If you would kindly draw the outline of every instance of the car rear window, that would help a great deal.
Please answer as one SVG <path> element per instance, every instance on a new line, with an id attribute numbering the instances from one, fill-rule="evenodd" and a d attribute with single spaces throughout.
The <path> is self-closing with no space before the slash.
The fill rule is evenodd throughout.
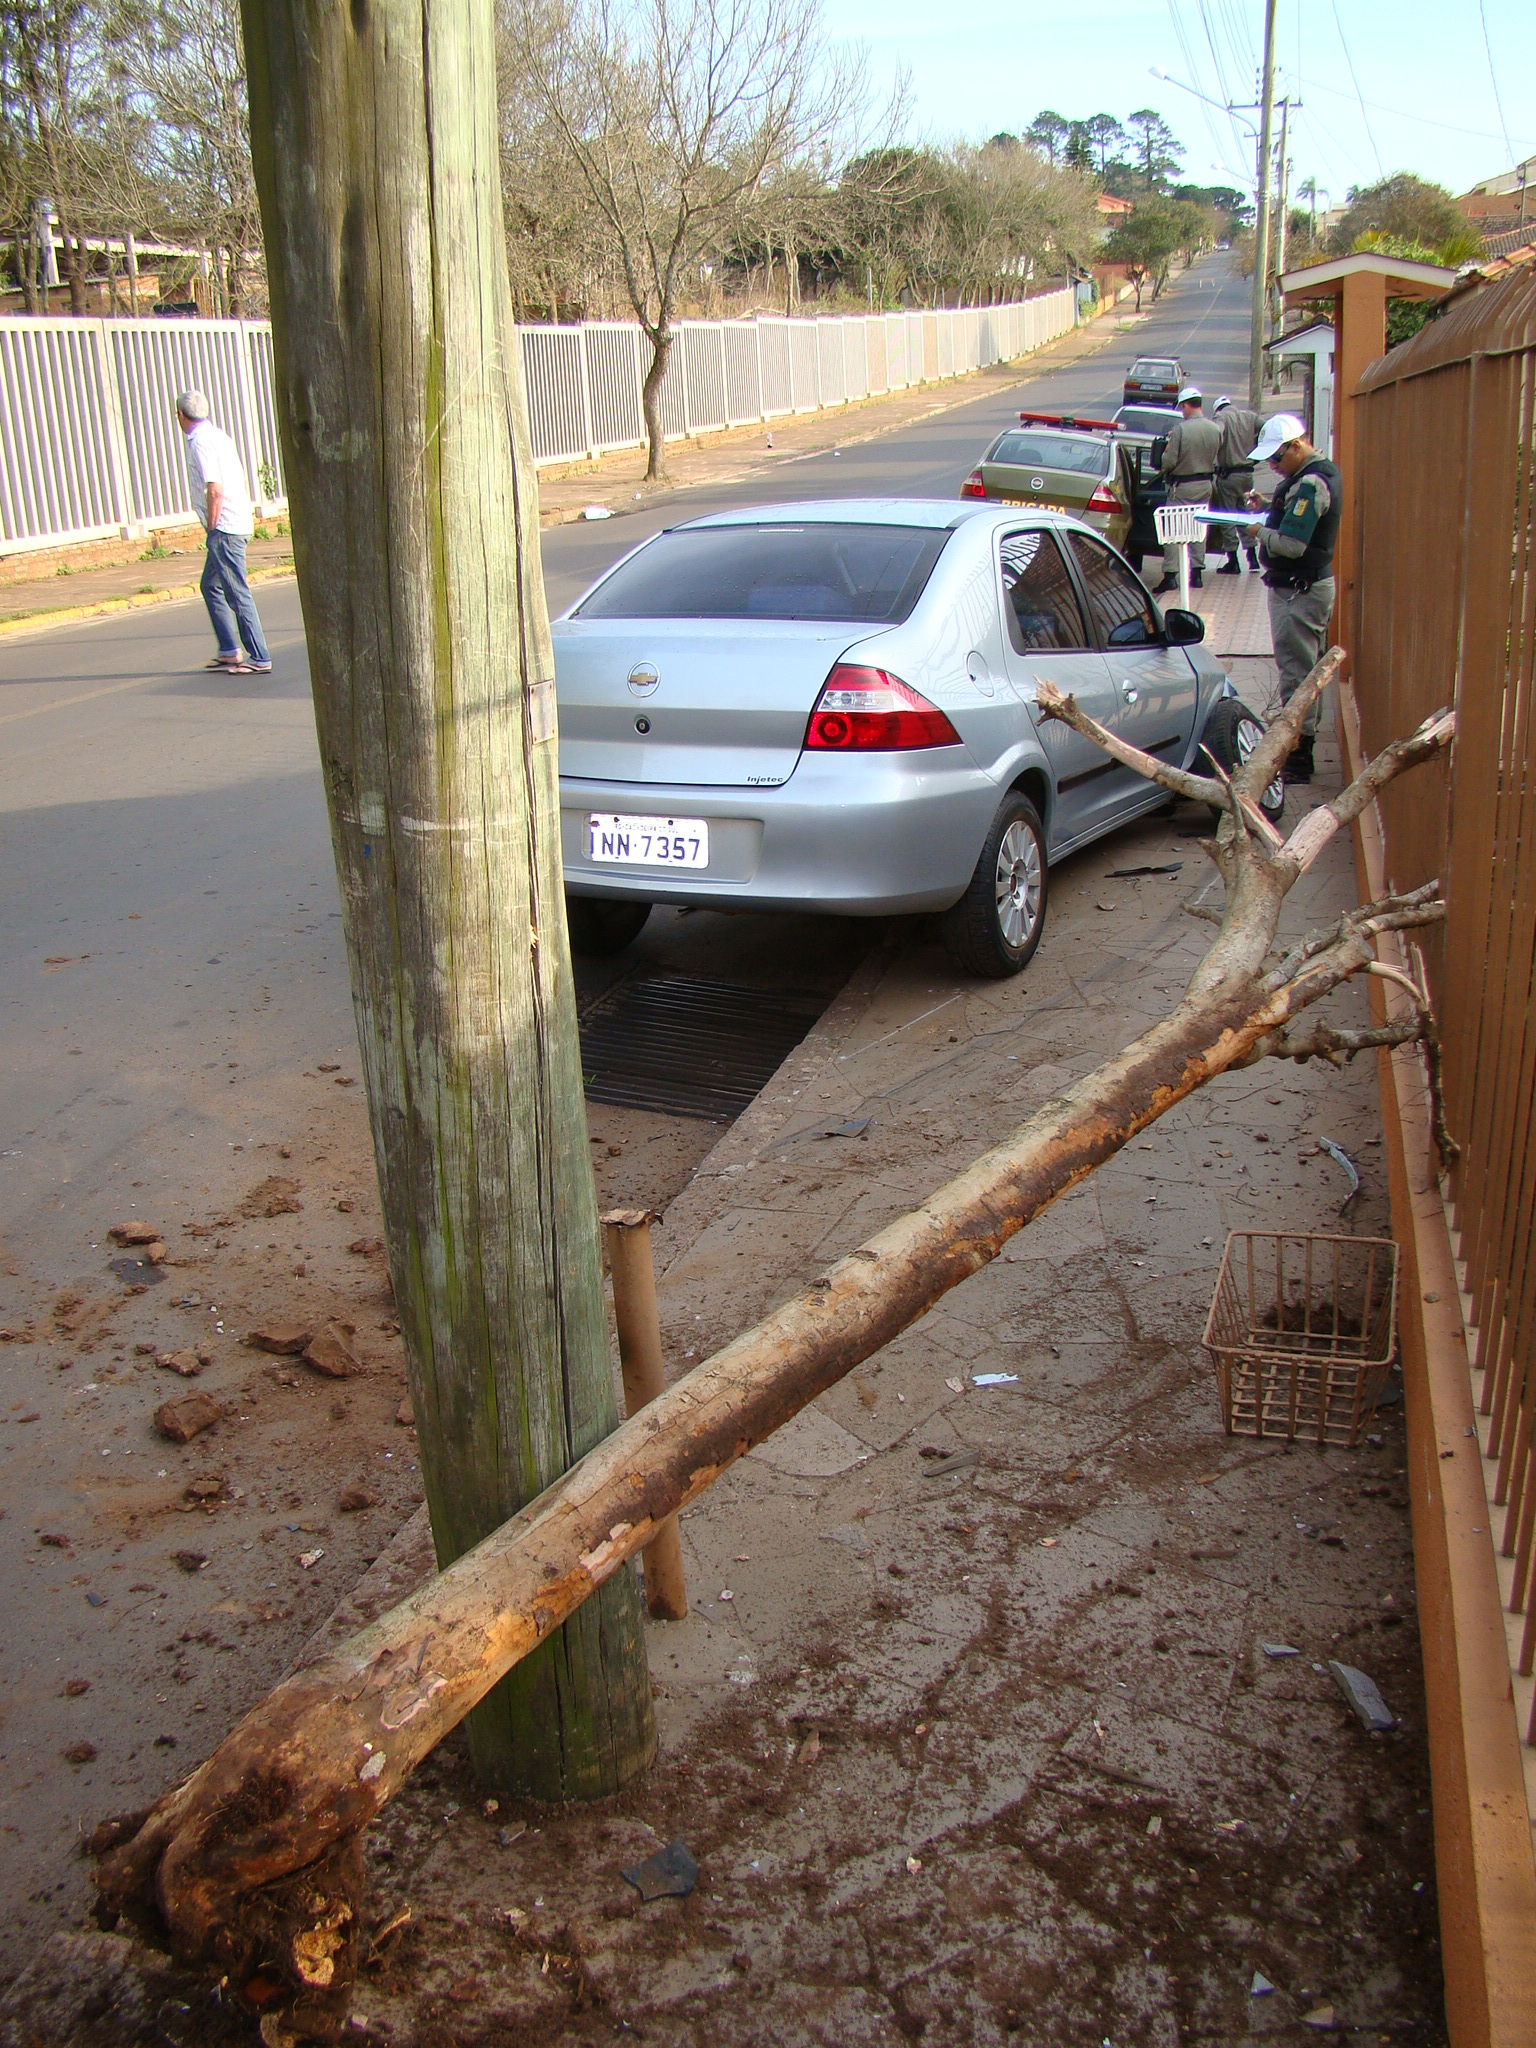
<path id="1" fill-rule="evenodd" d="M 609 576 L 574 614 L 590 618 L 739 618 L 898 623 L 908 618 L 949 535 L 949 529 L 827 522 L 792 525 L 775 523 L 672 530 L 662 534 Z"/>
<path id="2" fill-rule="evenodd" d="M 1180 417 L 1174 410 L 1150 407 L 1123 407 L 1116 415 L 1116 424 L 1130 433 L 1154 436 L 1167 433 Z"/>
<path id="3" fill-rule="evenodd" d="M 1012 467 L 1045 468 L 1088 476 L 1108 475 L 1110 464 L 1110 449 L 1108 440 L 1043 430 L 1005 432 L 985 460 L 989 463 Z"/>
<path id="4" fill-rule="evenodd" d="M 1139 359 L 1133 366 L 1131 375 L 1166 380 L 1172 380 L 1176 371 L 1176 364 L 1170 359 Z"/>

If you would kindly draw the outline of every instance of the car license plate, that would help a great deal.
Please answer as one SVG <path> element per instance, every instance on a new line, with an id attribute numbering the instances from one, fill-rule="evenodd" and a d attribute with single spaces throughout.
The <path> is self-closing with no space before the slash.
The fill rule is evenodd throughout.
<path id="1" fill-rule="evenodd" d="M 589 814 L 589 857 L 594 863 L 705 870 L 709 863 L 709 825 L 705 819 L 598 813 Z"/>

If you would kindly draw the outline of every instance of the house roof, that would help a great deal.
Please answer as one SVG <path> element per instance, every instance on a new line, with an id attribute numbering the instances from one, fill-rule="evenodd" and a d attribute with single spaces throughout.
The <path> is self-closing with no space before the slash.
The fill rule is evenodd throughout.
<path id="1" fill-rule="evenodd" d="M 1320 299 L 1332 299 L 1343 282 L 1351 275 L 1380 275 L 1386 279 L 1389 297 L 1409 299 L 1434 299 L 1443 295 L 1457 280 L 1456 269 L 1391 257 L 1375 252 L 1360 252 L 1282 274 L 1279 281 L 1286 306 L 1306 305 Z"/>
<path id="2" fill-rule="evenodd" d="M 1332 348 L 1335 339 L 1332 323 L 1326 320 L 1315 319 L 1302 326 L 1282 334 L 1265 344 L 1266 350 L 1280 353 L 1315 354 L 1326 348 Z"/>

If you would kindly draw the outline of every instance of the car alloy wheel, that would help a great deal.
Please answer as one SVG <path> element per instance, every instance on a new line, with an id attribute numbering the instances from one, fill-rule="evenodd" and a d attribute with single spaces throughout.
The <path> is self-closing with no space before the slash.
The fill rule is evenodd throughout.
<path id="1" fill-rule="evenodd" d="M 1243 715 L 1236 721 L 1234 739 L 1240 763 L 1245 765 L 1264 735 L 1264 727 L 1251 716 Z M 1284 779 L 1282 773 L 1277 775 L 1261 794 L 1260 803 L 1265 814 L 1273 819 L 1283 811 L 1285 799 Z"/>
<path id="2" fill-rule="evenodd" d="M 1037 840 L 1022 820 L 1014 820 L 1006 830 L 999 845 L 996 869 L 996 896 L 999 927 L 1008 945 L 1016 951 L 1022 949 L 1034 933 L 1042 902 L 1042 864 Z"/>
<path id="3" fill-rule="evenodd" d="M 994 818 L 966 891 L 940 920 L 944 945 L 962 971 L 986 979 L 1003 979 L 1021 972 L 1036 951 L 1046 921 L 1049 881 L 1045 836 L 1037 810 L 1020 789 L 1009 792 Z"/>

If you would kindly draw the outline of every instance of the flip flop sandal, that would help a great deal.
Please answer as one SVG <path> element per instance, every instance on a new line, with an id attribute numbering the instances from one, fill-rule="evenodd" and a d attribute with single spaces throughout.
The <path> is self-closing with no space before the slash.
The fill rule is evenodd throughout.
<path id="1" fill-rule="evenodd" d="M 210 669 L 229 675 L 240 675 L 254 672 L 250 664 L 242 662 L 238 663 L 216 663 L 208 664 Z"/>
<path id="2" fill-rule="evenodd" d="M 206 671 L 237 670 L 245 666 L 242 657 L 229 657 L 217 656 L 205 664 Z"/>

